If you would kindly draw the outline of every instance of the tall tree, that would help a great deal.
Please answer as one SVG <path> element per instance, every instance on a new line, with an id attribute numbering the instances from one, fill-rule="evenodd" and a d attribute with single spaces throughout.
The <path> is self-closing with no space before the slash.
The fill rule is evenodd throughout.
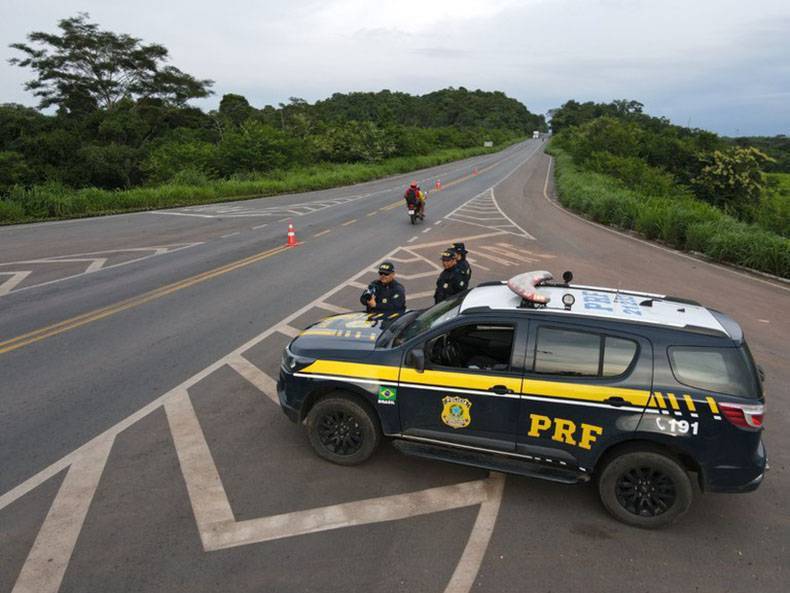
<path id="1" fill-rule="evenodd" d="M 123 99 L 156 98 L 173 105 L 183 105 L 188 99 L 209 96 L 211 80 L 199 80 L 173 66 L 164 64 L 168 58 L 168 50 L 160 44 L 143 44 L 140 39 L 127 35 L 100 30 L 96 23 L 90 23 L 88 13 L 79 13 L 77 16 L 59 21 L 60 34 L 33 32 L 26 36 L 30 44 L 16 43 L 9 46 L 24 53 L 26 57 L 9 59 L 10 64 L 33 69 L 37 77 L 27 82 L 25 88 L 40 98 L 40 108 L 46 108 L 55 105 L 69 112 L 84 111 L 97 108 L 110 109 Z"/>

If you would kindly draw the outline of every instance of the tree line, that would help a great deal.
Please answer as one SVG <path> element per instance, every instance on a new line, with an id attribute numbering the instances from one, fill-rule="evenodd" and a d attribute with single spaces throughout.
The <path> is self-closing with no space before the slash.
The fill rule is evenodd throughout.
<path id="1" fill-rule="evenodd" d="M 199 79 L 167 63 L 169 53 L 164 46 L 102 29 L 84 13 L 58 22 L 59 33 L 32 32 L 25 42 L 10 45 L 20 53 L 9 63 L 32 70 L 34 77 L 24 85 L 39 99 L 38 109 L 8 103 L 0 105 L 0 194 L 42 183 L 57 183 L 72 188 L 125 189 L 175 180 L 232 178 L 266 173 L 278 169 L 322 163 L 373 163 L 395 156 L 425 155 L 440 149 L 480 146 L 486 139 L 498 143 L 546 129 L 544 116 L 531 113 L 524 105 L 500 92 L 450 88 L 418 96 L 386 90 L 376 93 L 337 94 L 312 104 L 295 97 L 276 106 L 253 107 L 243 95 L 224 94 L 216 110 L 204 111 L 188 104 L 189 100 L 211 96 L 213 81 Z"/>

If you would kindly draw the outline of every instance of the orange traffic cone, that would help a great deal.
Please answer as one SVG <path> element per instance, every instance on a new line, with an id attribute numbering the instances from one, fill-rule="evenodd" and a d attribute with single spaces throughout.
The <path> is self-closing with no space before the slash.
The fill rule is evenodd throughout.
<path id="1" fill-rule="evenodd" d="M 289 223 L 286 246 L 291 247 L 299 245 L 299 242 L 297 241 L 295 231 L 292 223 Z"/>
<path id="2" fill-rule="evenodd" d="M 437 179 L 435 183 L 435 190 L 437 191 L 441 191 L 441 189 L 442 189 L 440 180 Z"/>

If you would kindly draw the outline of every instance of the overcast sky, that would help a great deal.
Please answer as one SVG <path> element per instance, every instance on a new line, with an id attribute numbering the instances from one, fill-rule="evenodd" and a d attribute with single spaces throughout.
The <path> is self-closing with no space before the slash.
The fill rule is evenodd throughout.
<path id="1" fill-rule="evenodd" d="M 651 114 L 668 116 L 674 123 L 709 129 L 725 135 L 790 134 L 790 0 L 401 0 L 391 3 L 373 0 L 124 0 L 0 0 L 0 102 L 37 103 L 22 87 L 31 72 L 6 64 L 9 57 L 19 54 L 7 44 L 23 41 L 30 30 L 57 31 L 57 21 L 85 10 L 103 28 L 164 44 L 170 51 L 172 64 L 197 77 L 215 79 L 215 97 L 195 103 L 206 109 L 216 108 L 223 93 L 243 93 L 255 107 L 286 101 L 292 95 L 312 102 L 335 92 L 393 90 L 419 94 L 450 86 L 502 91 L 524 103 L 533 112 L 543 113 L 569 99 L 603 101 L 621 98 L 640 100 Z"/>

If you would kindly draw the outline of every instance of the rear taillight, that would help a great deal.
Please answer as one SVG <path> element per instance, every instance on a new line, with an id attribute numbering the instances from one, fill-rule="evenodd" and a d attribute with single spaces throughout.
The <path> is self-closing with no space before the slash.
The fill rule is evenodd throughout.
<path id="1" fill-rule="evenodd" d="M 765 408 L 764 404 L 753 405 L 729 403 L 723 403 L 719 402 L 719 407 L 722 414 L 730 423 L 740 428 L 751 429 L 757 429 L 762 427 Z"/>

